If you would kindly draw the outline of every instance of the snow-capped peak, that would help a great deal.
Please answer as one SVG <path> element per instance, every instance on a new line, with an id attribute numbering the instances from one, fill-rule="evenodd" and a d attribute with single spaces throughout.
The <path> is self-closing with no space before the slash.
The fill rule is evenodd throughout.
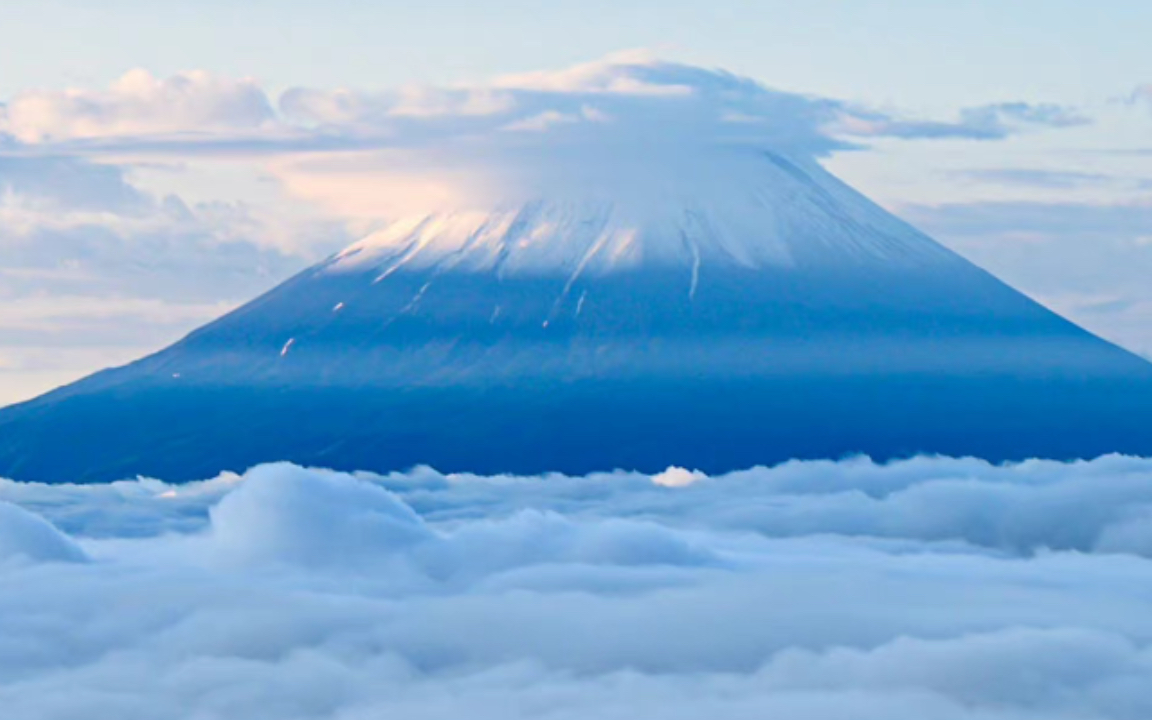
<path id="1" fill-rule="evenodd" d="M 855 192 L 813 162 L 793 161 L 771 151 L 717 151 L 712 159 L 698 159 L 680 175 L 622 178 L 580 185 L 577 178 L 553 196 L 493 202 L 491 209 L 449 209 L 401 218 L 344 250 L 328 266 L 329 273 L 376 268 L 382 278 L 401 268 L 537 274 L 598 274 L 650 265 L 689 267 L 718 264 L 748 267 L 808 267 L 873 262 L 908 264 L 936 263 L 955 256 Z"/>

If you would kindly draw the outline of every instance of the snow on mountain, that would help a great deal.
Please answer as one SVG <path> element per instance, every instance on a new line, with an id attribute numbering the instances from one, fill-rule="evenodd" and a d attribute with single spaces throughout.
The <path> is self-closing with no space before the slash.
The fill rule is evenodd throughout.
<path id="1" fill-rule="evenodd" d="M 502 276 L 564 274 L 570 278 L 630 270 L 645 266 L 690 268 L 694 279 L 703 265 L 734 266 L 750 269 L 835 266 L 847 263 L 886 263 L 901 266 L 955 261 L 953 254 L 849 189 L 813 162 L 806 169 L 771 151 L 727 152 L 706 177 L 670 178 L 612 198 L 593 189 L 579 196 L 564 198 L 537 197 L 517 206 L 506 204 L 496 210 L 437 213 L 404 218 L 348 247 L 329 265 L 328 272 L 346 272 L 377 266 L 382 278 L 401 268 L 494 272 Z"/>

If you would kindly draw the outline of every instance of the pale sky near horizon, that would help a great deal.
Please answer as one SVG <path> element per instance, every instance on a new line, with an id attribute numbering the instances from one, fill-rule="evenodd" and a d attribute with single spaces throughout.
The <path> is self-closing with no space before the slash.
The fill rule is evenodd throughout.
<path id="1" fill-rule="evenodd" d="M 0 11 L 0 46 L 6 49 L 0 69 L 0 98 L 30 87 L 104 86 L 132 67 L 145 67 L 159 76 L 195 68 L 233 76 L 253 76 L 272 89 L 301 85 L 379 88 L 408 83 L 442 83 L 481 80 L 499 74 L 565 66 L 631 47 L 653 48 L 667 58 L 735 71 L 782 89 L 936 110 L 1000 100 L 1041 100 L 1064 103 L 1087 103 L 1146 82 L 1152 53 L 1146 38 L 1152 23 L 1152 5 L 1134 0 L 1019 0 L 1009 3 L 993 0 L 716 0 L 553 0 L 549 2 L 436 0 L 415 3 L 392 0 L 252 0 L 242 3 L 219 0 L 106 0 L 96 3 L 73 0 L 6 0 Z"/>
<path id="2" fill-rule="evenodd" d="M 506 74 L 560 70 L 634 48 L 677 63 L 734 72 L 774 89 L 842 103 L 884 122 L 853 150 L 826 157 L 825 165 L 857 188 L 1024 291 L 1108 338 L 1148 355 L 1152 349 L 1152 123 L 1152 3 L 1119 0 L 907 1 L 565 0 L 545 3 L 432 0 L 421 3 L 355 0 L 253 2 L 4 0 L 0 19 L 0 406 L 160 347 L 365 231 L 373 222 L 288 166 L 289 157 L 266 150 L 156 149 L 155 137 L 204 132 L 230 142 L 283 141 L 285 90 L 349 88 L 366 109 L 381 92 L 429 103 L 429 87 L 477 86 Z M 195 69 L 192 98 L 185 105 L 166 78 Z"/>

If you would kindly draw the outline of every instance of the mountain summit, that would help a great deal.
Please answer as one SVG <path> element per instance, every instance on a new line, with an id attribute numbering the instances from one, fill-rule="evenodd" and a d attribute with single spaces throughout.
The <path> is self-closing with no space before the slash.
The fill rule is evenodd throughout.
<path id="1" fill-rule="evenodd" d="M 335 468 L 387 471 L 428 463 L 443 471 L 581 473 L 619 468 L 653 471 L 676 465 L 718 472 L 795 458 L 832 458 L 862 452 L 880 460 L 926 452 L 993 459 L 1088 457 L 1109 452 L 1152 453 L 1152 365 L 1057 316 L 886 212 L 826 172 L 816 158 L 837 146 L 819 128 L 844 107 L 771 91 L 730 75 L 656 63 L 589 66 L 562 75 L 513 79 L 487 92 L 437 96 L 429 107 L 372 106 L 300 93 L 286 104 L 319 125 L 387 115 L 395 125 L 387 148 L 354 157 L 356 178 L 370 165 L 385 187 L 338 186 L 353 200 L 385 203 L 395 222 L 160 352 L 0 411 L 0 476 L 56 482 L 102 481 L 142 474 L 180 481 L 278 459 Z"/>

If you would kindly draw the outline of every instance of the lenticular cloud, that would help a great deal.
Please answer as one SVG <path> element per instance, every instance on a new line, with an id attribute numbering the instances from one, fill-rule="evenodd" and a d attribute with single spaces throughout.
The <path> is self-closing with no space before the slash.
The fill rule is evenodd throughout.
<path id="1" fill-rule="evenodd" d="M 993 466 L 977 460 L 922 458 L 882 466 L 865 460 L 796 462 L 713 478 L 678 467 L 654 476 L 620 473 L 575 477 L 478 477 L 421 470 L 386 476 L 344 474 L 280 464 L 177 487 L 152 479 L 98 486 L 49 486 L 0 482 L 0 704 L 6 717 L 69 719 L 245 718 L 594 718 L 1029 719 L 1148 718 L 1152 706 L 1152 460 L 1109 456 L 1092 462 Z"/>

